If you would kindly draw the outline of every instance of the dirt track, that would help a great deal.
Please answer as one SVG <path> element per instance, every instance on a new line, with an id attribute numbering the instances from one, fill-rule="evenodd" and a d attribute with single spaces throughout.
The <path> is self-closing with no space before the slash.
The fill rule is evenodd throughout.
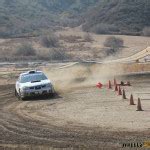
<path id="1" fill-rule="evenodd" d="M 0 88 L 0 149 L 4 149 L 4 147 L 10 147 L 12 148 L 16 145 L 22 145 L 21 149 L 31 147 L 30 145 L 34 145 L 34 148 L 39 145 L 40 148 L 45 149 L 50 147 L 61 148 L 65 148 L 72 149 L 70 148 L 85 149 L 103 149 L 101 148 L 110 149 L 117 149 L 121 148 L 122 144 L 120 143 L 139 142 L 143 142 L 150 139 L 150 130 L 137 131 L 121 130 L 120 129 L 112 131 L 107 128 L 98 126 L 94 128 L 92 124 L 86 125 L 87 122 L 83 123 L 78 120 L 71 120 L 76 118 L 76 116 L 72 116 L 72 118 L 69 118 L 69 114 L 75 115 L 70 108 L 70 112 L 67 109 L 65 110 L 64 106 L 69 107 L 76 106 L 77 115 L 82 115 L 82 111 L 83 107 L 80 108 L 77 104 L 84 105 L 87 110 L 89 106 L 97 108 L 96 107 L 99 103 L 99 90 L 94 87 L 84 88 L 79 89 L 71 91 L 53 99 L 29 101 L 18 101 L 14 96 L 14 85 L 1 85 Z M 68 111 L 68 117 L 68 121 L 63 118 L 67 114 L 62 114 L 66 111 Z M 95 102 L 95 106 L 90 105 L 90 101 L 87 100 L 91 98 L 94 104 Z M 149 111 L 147 107 L 147 114 L 146 119 L 148 116 Z M 60 112 L 57 110 L 60 109 Z M 139 83 L 142 81 L 141 79 Z M 115 97 L 114 95 L 111 97 Z"/>

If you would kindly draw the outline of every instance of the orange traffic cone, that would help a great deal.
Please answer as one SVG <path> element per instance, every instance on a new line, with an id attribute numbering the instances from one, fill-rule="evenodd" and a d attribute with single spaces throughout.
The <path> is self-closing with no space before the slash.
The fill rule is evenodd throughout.
<path id="1" fill-rule="evenodd" d="M 141 102 L 140 98 L 138 98 L 137 111 L 144 111 L 142 109 Z"/>
<path id="2" fill-rule="evenodd" d="M 123 99 L 127 99 L 126 96 L 125 90 L 123 88 L 123 92 L 122 97 Z"/>
<path id="3" fill-rule="evenodd" d="M 114 86 L 118 85 L 117 84 L 117 82 L 115 78 L 114 79 Z"/>
<path id="4" fill-rule="evenodd" d="M 109 79 L 108 89 L 112 89 L 111 81 Z"/>
<path id="5" fill-rule="evenodd" d="M 116 83 L 115 87 L 115 91 L 118 91 L 118 87 Z"/>
<path id="6" fill-rule="evenodd" d="M 131 93 L 130 100 L 130 105 L 135 105 L 134 102 L 133 95 Z"/>
<path id="7" fill-rule="evenodd" d="M 118 95 L 122 95 L 122 92 L 120 87 L 119 85 Z"/>
<path id="8" fill-rule="evenodd" d="M 99 82 L 96 86 L 96 87 L 101 88 L 102 88 L 103 85 Z"/>

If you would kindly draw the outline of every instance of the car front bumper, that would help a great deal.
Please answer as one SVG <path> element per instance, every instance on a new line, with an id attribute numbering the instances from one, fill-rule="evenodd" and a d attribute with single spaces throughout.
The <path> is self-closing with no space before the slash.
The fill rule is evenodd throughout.
<path id="1" fill-rule="evenodd" d="M 34 90 L 29 90 L 21 91 L 20 95 L 21 93 L 21 97 L 24 97 L 22 98 L 27 97 L 40 96 L 44 95 L 42 96 L 46 95 L 50 95 L 55 93 L 54 92 L 52 88 L 44 88 L 46 89 Z"/>

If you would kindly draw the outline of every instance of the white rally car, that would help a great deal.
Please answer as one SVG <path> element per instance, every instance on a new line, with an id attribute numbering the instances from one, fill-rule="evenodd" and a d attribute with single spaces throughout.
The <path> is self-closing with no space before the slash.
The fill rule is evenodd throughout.
<path id="1" fill-rule="evenodd" d="M 42 71 L 30 71 L 20 74 L 19 78 L 16 83 L 15 88 L 15 95 L 19 97 L 18 98 L 23 100 L 28 97 L 44 95 L 51 96 L 49 95 L 54 95 L 55 93 L 55 91 L 51 82 Z"/>

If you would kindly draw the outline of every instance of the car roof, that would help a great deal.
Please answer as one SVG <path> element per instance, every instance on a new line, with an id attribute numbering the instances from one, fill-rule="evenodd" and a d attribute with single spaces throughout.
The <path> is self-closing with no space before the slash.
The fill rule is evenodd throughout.
<path id="1" fill-rule="evenodd" d="M 20 74 L 20 76 L 28 75 L 32 74 L 32 75 L 36 74 L 43 73 L 42 71 L 30 70 L 32 71 L 28 71 Z"/>

